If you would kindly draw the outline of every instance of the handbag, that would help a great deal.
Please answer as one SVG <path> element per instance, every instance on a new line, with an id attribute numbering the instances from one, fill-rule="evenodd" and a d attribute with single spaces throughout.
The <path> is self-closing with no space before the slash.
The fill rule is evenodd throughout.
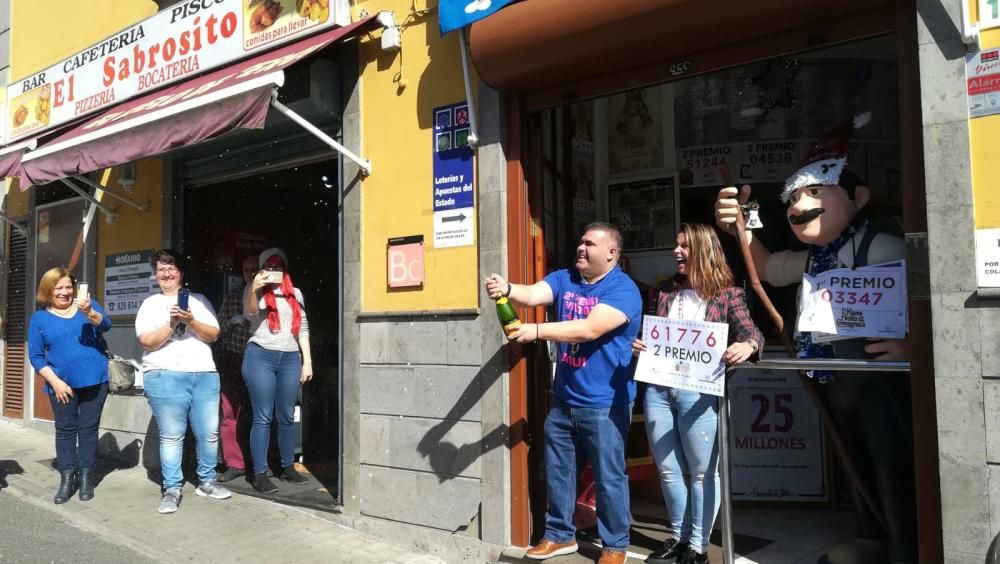
<path id="1" fill-rule="evenodd" d="M 134 360 L 125 358 L 111 353 L 104 335 L 99 336 L 100 346 L 104 354 L 108 359 L 108 379 L 109 392 L 114 393 L 121 393 L 134 389 L 136 382 L 136 376 L 141 370 L 141 366 Z"/>
<path id="2" fill-rule="evenodd" d="M 133 389 L 135 387 L 136 375 L 140 368 L 136 361 L 119 356 L 109 354 L 108 364 L 109 386 L 110 393 L 119 393 Z"/>

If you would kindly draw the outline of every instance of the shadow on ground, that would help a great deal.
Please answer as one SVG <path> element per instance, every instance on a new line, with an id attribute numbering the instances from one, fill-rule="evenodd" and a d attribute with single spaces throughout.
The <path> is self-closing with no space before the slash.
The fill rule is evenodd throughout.
<path id="1" fill-rule="evenodd" d="M 107 432 L 98 439 L 95 474 L 95 486 L 99 486 L 102 481 L 111 473 L 117 470 L 123 470 L 133 468 L 139 464 L 143 447 L 143 441 L 139 439 L 133 440 L 123 448 L 119 446 L 117 438 L 114 434 Z M 58 466 L 55 457 L 39 461 L 45 466 L 57 472 Z"/>
<path id="2" fill-rule="evenodd" d="M 24 470 L 16 460 L 0 460 L 0 491 L 10 486 L 9 485 L 6 480 L 8 475 L 18 475 L 23 474 Z"/>

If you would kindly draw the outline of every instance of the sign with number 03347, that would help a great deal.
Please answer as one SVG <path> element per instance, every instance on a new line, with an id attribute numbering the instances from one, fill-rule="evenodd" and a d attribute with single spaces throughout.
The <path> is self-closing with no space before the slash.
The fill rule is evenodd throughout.
<path id="1" fill-rule="evenodd" d="M 813 332 L 813 340 L 817 342 L 839 338 L 870 337 L 904 339 L 907 331 L 907 301 L 905 260 L 854 269 L 844 268 L 831 270 L 815 276 L 804 275 L 800 297 L 800 312 L 796 329 Z"/>
<path id="2" fill-rule="evenodd" d="M 723 396 L 725 367 L 722 357 L 727 347 L 728 333 L 728 324 L 681 320 L 655 316 L 644 316 L 641 340 L 645 343 L 647 351 L 640 353 L 634 380 L 718 396 Z"/>

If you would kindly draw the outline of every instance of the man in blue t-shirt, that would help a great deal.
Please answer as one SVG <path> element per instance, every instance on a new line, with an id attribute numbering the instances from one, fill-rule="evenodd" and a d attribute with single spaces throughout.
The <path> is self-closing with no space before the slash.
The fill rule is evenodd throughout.
<path id="1" fill-rule="evenodd" d="M 577 248 L 575 270 L 559 269 L 533 285 L 510 284 L 494 273 L 484 282 L 491 298 L 507 297 L 515 306 L 554 305 L 558 321 L 539 324 L 523 324 L 507 336 L 520 344 L 543 339 L 559 343 L 552 403 L 544 428 L 548 499 L 544 540 L 526 553 L 527 558 L 541 560 L 578 551 L 573 521 L 578 473 L 587 459 L 591 462 L 597 488 L 598 530 L 604 546 L 600 564 L 623 563 L 629 541 L 630 511 L 625 451 L 636 392 L 631 370 L 631 342 L 637 337 L 641 322 L 642 300 L 636 284 L 618 267 L 622 245 L 621 232 L 611 224 L 599 222 L 588 224 Z"/>

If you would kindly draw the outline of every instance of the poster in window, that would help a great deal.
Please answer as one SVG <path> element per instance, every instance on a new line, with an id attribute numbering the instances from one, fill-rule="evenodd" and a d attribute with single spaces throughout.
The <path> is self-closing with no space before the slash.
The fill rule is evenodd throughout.
<path id="1" fill-rule="evenodd" d="M 581 232 L 587 224 L 596 220 L 596 204 L 594 189 L 596 183 L 595 160 L 595 146 L 593 130 L 593 122 L 594 118 L 593 103 L 588 101 L 570 105 L 570 114 L 572 131 L 571 142 L 571 166 L 573 193 L 572 201 L 573 217 L 573 232 Z"/>
<path id="2" fill-rule="evenodd" d="M 735 372 L 730 378 L 728 392 L 731 406 L 730 425 L 730 450 L 732 458 L 732 495 L 735 500 L 765 501 L 770 503 L 827 501 L 830 493 L 826 478 L 827 474 L 823 428 L 819 414 L 797 376 L 792 371 L 775 371 L 764 369 L 745 368 Z M 765 354 L 781 355 L 780 349 L 773 352 L 769 349 Z"/>
<path id="3" fill-rule="evenodd" d="M 658 87 L 636 89 L 608 98 L 608 137 L 609 173 L 613 175 L 660 169 L 663 167 L 663 158 L 664 144 L 662 114 L 661 92 Z"/>
<path id="4" fill-rule="evenodd" d="M 50 232 L 49 228 L 50 224 L 49 219 L 49 213 L 46 211 L 38 211 L 38 243 L 42 244 L 50 242 Z"/>
<path id="5" fill-rule="evenodd" d="M 675 197 L 676 182 L 673 176 L 654 179 L 615 184 L 608 186 L 610 219 L 621 231 L 625 240 L 624 244 L 627 251 L 669 248 L 673 246 L 676 228 Z"/>

